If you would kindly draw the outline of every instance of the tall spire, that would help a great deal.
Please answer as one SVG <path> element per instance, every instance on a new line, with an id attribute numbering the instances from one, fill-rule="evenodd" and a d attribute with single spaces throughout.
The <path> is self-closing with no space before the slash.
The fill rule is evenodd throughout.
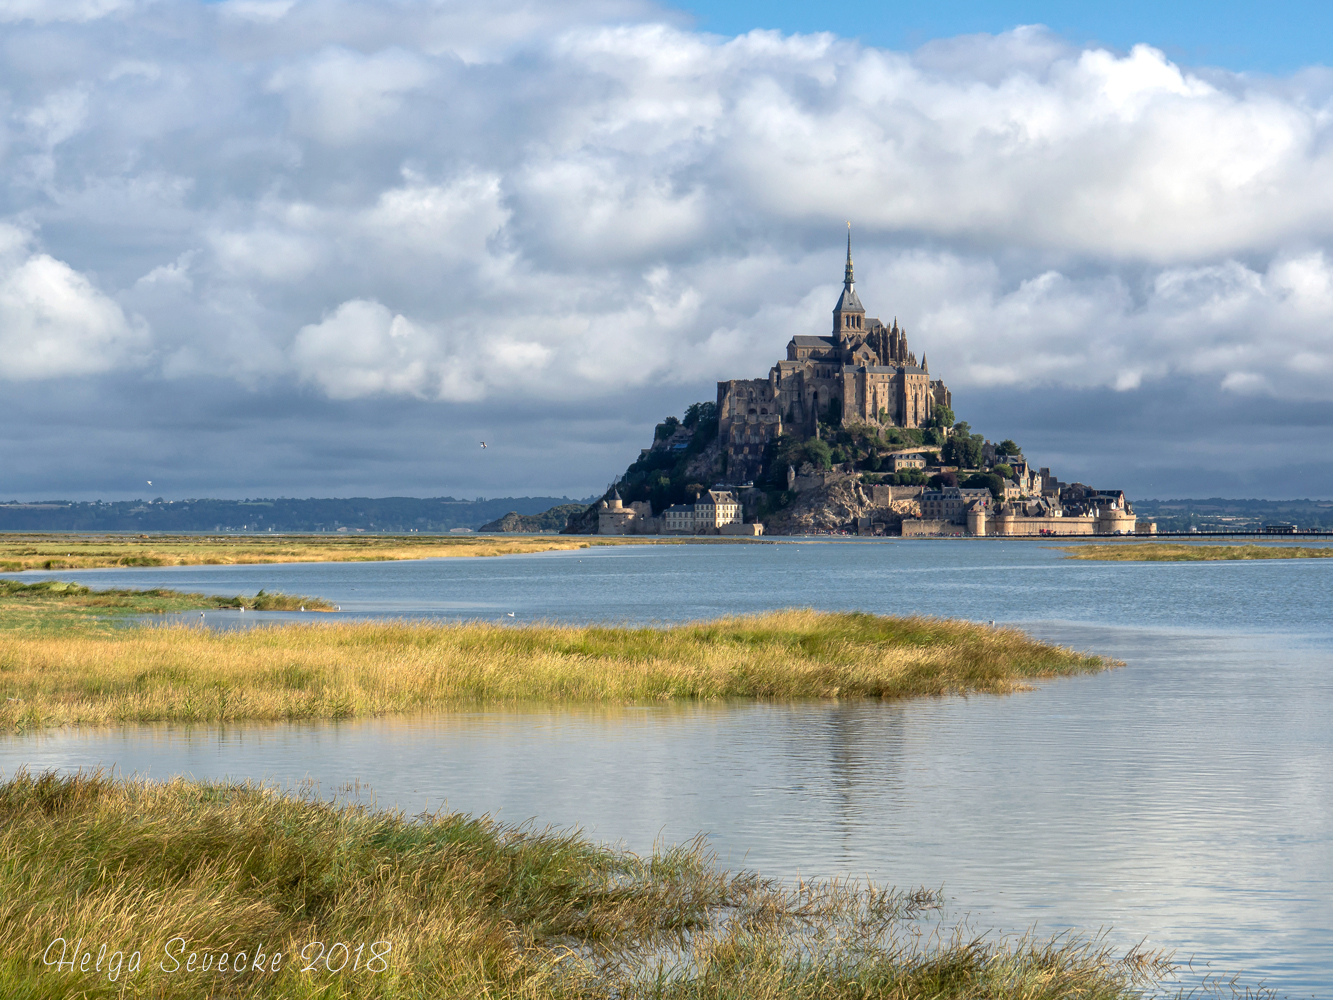
<path id="1" fill-rule="evenodd" d="M 864 321 L 865 311 L 854 288 L 854 278 L 850 244 L 850 221 L 848 227 L 848 248 L 845 272 L 844 289 L 834 310 L 833 319 L 833 334 L 836 339 L 842 340 L 864 335 Z"/>
<path id="2" fill-rule="evenodd" d="M 850 238 L 851 230 L 851 223 L 848 221 L 847 253 L 844 284 L 846 289 L 850 290 L 854 284 L 853 263 L 851 253 L 851 242 Z"/>

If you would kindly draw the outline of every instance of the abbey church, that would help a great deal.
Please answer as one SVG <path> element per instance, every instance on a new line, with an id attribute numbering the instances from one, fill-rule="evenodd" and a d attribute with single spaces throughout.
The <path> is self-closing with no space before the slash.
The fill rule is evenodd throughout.
<path id="1" fill-rule="evenodd" d="M 891 327 L 866 314 L 855 289 L 849 232 L 843 291 L 833 311 L 832 332 L 826 336 L 794 336 L 787 346 L 787 358 L 774 364 L 767 378 L 718 382 L 717 408 L 720 444 L 728 460 L 729 479 L 751 479 L 759 474 L 766 444 L 784 432 L 804 437 L 818 435 L 818 422 L 875 424 L 888 427 L 918 428 L 930 424 L 936 406 L 951 407 L 951 393 L 942 381 L 931 379 L 924 353 L 920 365 L 908 347 L 906 334 L 895 321 Z"/>

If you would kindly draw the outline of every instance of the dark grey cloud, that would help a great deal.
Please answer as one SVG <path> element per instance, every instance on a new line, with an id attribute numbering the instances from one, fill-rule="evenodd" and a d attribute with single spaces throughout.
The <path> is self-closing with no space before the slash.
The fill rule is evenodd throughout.
<path id="1" fill-rule="evenodd" d="M 1010 437 L 1040 464 L 1049 466 L 1062 480 L 1127 490 L 1132 497 L 1159 499 L 1210 496 L 1275 499 L 1329 496 L 1333 489 L 1333 402 L 1276 400 L 1256 409 L 1253 400 L 1217 392 L 1195 380 L 1174 378 L 1124 393 L 1106 388 L 1087 389 L 983 390 L 969 395 L 965 416 L 995 439 Z"/>
<path id="2" fill-rule="evenodd" d="M 978 430 L 1021 437 L 1064 478 L 1096 478 L 1148 495 L 1167 482 L 1178 493 L 1333 494 L 1325 430 L 1333 391 L 1333 163 L 1329 151 L 1330 74 L 1316 68 L 1282 79 L 1183 70 L 1145 46 L 1123 53 L 1072 46 L 1038 29 L 937 41 L 910 55 L 871 49 L 829 36 L 708 36 L 690 31 L 673 12 L 639 3 L 360 3 L 347 0 L 228 0 L 222 3 L 0 1 L 0 390 L 15 417 L 0 429 L 0 495 L 135 496 L 139 478 L 179 482 L 172 495 L 592 492 L 636 454 L 657 419 L 713 392 L 716 379 L 763 374 L 792 334 L 824 329 L 840 277 L 842 220 L 855 219 L 861 295 L 873 313 L 900 317 Z"/>
<path id="3" fill-rule="evenodd" d="M 456 496 L 586 495 L 600 489 L 646 445 L 645 428 L 670 413 L 679 413 L 696 397 L 678 387 L 573 403 L 520 405 L 505 411 L 403 398 L 331 402 L 307 391 L 281 386 L 268 391 L 238 393 L 233 381 L 197 378 L 103 385 L 95 395 L 76 379 L 11 385 L 4 392 L 7 412 L 23 412 L 24 419 L 0 422 L 0 452 L 7 457 L 0 481 L 0 500 L 46 498 L 95 499 L 282 496 Z"/>

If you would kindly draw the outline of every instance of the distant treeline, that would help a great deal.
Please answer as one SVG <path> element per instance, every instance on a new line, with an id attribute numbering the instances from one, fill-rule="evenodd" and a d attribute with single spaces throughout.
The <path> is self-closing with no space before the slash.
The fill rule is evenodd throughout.
<path id="1" fill-rule="evenodd" d="M 1300 529 L 1333 529 L 1333 500 L 1276 500 L 1207 498 L 1202 499 L 1132 500 L 1134 511 L 1139 517 L 1154 520 L 1160 531 L 1188 531 L 1192 527 L 1201 530 L 1238 530 L 1257 529 L 1266 524 L 1289 523 Z"/>
<path id="2" fill-rule="evenodd" d="M 38 503 L 0 503 L 0 531 L 15 532 L 69 531 L 92 532 L 116 531 L 331 532 L 339 529 L 392 532 L 446 532 L 456 528 L 475 529 L 512 511 L 522 515 L 539 514 L 555 506 L 572 503 L 571 498 L 550 496 L 461 500 L 450 497 L 422 499 L 406 497 L 325 499 L 250 499 L 242 501 L 207 499 L 95 502 L 46 501 Z"/>

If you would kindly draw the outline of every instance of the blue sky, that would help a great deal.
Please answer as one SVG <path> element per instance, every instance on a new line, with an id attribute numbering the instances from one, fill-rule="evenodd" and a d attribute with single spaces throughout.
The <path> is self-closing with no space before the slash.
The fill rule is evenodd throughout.
<path id="1" fill-rule="evenodd" d="M 911 346 L 952 389 L 957 414 L 992 439 L 1012 438 L 1059 476 L 1148 496 L 1333 496 L 1333 77 L 1323 63 L 1332 14 L 1311 4 L 1232 5 L 713 5 L 687 13 L 646 0 L 221 0 L 0 0 L 0 447 L 0 498 L 136 498 L 150 479 L 164 497 L 286 495 L 587 495 L 602 488 L 650 441 L 654 423 L 716 393 L 719 379 L 764 377 L 792 335 L 826 331 L 841 284 L 846 220 L 853 220 L 858 291 L 870 314 L 905 325 Z"/>
<path id="2" fill-rule="evenodd" d="M 1101 44 L 1124 51 L 1141 42 L 1162 49 L 1172 59 L 1188 66 L 1217 66 L 1237 71 L 1285 74 L 1313 65 L 1328 65 L 1333 58 L 1333 4 L 1300 0 L 1177 2 L 1169 0 L 1118 0 L 1114 2 L 962 2 L 958 0 L 907 3 L 852 0 L 836 3 L 813 3 L 794 0 L 717 0 L 678 5 L 695 17 L 699 29 L 733 35 L 757 28 L 776 29 L 787 33 L 829 31 L 870 45 L 908 51 L 932 40 L 976 33 L 999 34 L 1020 25 L 1042 24 L 1076 45 Z"/>

